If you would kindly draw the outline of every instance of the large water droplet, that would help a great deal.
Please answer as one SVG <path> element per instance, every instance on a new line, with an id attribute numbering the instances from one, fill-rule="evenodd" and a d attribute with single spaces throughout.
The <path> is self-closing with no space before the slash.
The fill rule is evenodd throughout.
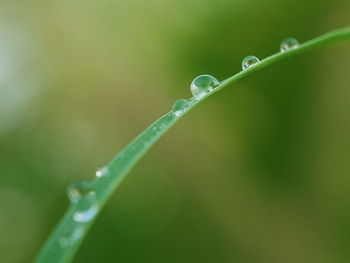
<path id="1" fill-rule="evenodd" d="M 97 213 L 99 208 L 97 199 L 95 191 L 93 190 L 93 186 L 91 182 L 85 181 L 77 181 L 70 184 L 68 188 L 68 196 L 72 203 L 75 207 L 76 211 L 73 215 L 73 219 L 77 222 L 88 222 L 94 218 Z"/>
<path id="2" fill-rule="evenodd" d="M 257 57 L 253 56 L 248 56 L 244 58 L 242 62 L 242 69 L 245 70 L 253 66 L 258 64 L 260 61 Z"/>
<path id="3" fill-rule="evenodd" d="M 107 166 L 106 166 L 99 168 L 96 172 L 96 174 L 95 172 L 96 177 L 100 177 L 98 178 L 106 176 L 109 172 L 109 170 Z"/>
<path id="4" fill-rule="evenodd" d="M 181 116 L 184 112 L 185 109 L 189 107 L 189 105 L 188 101 L 184 99 L 179 99 L 181 100 L 177 100 L 174 104 L 173 103 L 172 110 L 175 116 Z"/>
<path id="5" fill-rule="evenodd" d="M 298 48 L 299 46 L 299 42 L 294 38 L 288 38 L 284 40 L 283 40 L 280 45 L 280 51 L 283 52 L 293 49 Z"/>
<path id="6" fill-rule="evenodd" d="M 190 88 L 192 94 L 197 100 L 203 98 L 207 93 L 211 92 L 214 88 L 220 84 L 218 80 L 214 77 L 210 75 L 201 75 L 197 77 L 192 81 Z"/>

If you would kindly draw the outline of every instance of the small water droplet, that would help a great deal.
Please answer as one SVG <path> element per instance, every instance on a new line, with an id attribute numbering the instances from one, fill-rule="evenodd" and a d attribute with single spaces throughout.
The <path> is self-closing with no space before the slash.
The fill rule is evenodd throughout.
<path id="1" fill-rule="evenodd" d="M 79 203 L 78 206 L 78 210 L 74 213 L 73 217 L 74 221 L 78 222 L 82 222 L 85 223 L 91 221 L 96 215 L 98 211 L 98 206 L 96 200 L 87 199 L 83 198 L 85 199 Z"/>
<path id="2" fill-rule="evenodd" d="M 189 108 L 189 104 L 188 101 L 184 99 L 179 99 L 181 100 L 177 100 L 174 104 L 173 103 L 172 110 L 175 116 L 179 117 L 180 116 L 184 113 L 184 111 L 188 106 Z"/>
<path id="3" fill-rule="evenodd" d="M 72 203 L 78 203 L 82 197 L 95 195 L 95 193 L 93 189 L 92 183 L 88 181 L 80 180 L 79 181 L 75 181 L 71 183 L 68 187 L 67 191 L 68 197 Z"/>
<path id="4" fill-rule="evenodd" d="M 244 58 L 242 62 L 242 69 L 245 70 L 253 66 L 258 64 L 260 61 L 257 57 L 253 56 L 248 56 Z"/>
<path id="5" fill-rule="evenodd" d="M 93 190 L 93 186 L 91 182 L 85 181 L 77 181 L 70 184 L 68 188 L 68 196 L 72 204 L 76 206 L 76 211 L 73 216 L 73 219 L 77 222 L 88 222 L 94 218 L 97 213 L 99 208 L 97 199 L 95 191 Z"/>
<path id="6" fill-rule="evenodd" d="M 81 238 L 83 234 L 83 229 L 82 227 L 78 227 L 76 228 L 67 230 L 65 234 L 58 240 L 60 246 L 63 247 L 71 246 Z"/>
<path id="7" fill-rule="evenodd" d="M 109 172 L 109 170 L 107 166 L 103 166 L 105 167 L 102 167 L 97 170 L 95 175 L 97 176 L 95 177 L 99 177 L 98 178 L 106 176 Z"/>
<path id="8" fill-rule="evenodd" d="M 198 100 L 204 97 L 207 93 L 211 92 L 214 88 L 220 84 L 218 80 L 214 77 L 209 75 L 199 75 L 201 76 L 197 76 L 192 82 L 190 88 L 192 95 Z"/>
<path id="9" fill-rule="evenodd" d="M 283 52 L 293 49 L 298 48 L 299 46 L 299 41 L 294 38 L 286 38 L 288 39 L 285 39 L 281 42 L 280 47 L 280 51 Z"/>

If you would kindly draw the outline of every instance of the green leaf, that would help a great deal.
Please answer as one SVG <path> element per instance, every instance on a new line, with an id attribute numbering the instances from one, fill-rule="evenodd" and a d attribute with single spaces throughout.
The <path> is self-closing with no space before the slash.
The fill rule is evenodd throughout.
<path id="1" fill-rule="evenodd" d="M 137 162 L 167 130 L 175 124 L 181 118 L 195 107 L 218 91 L 230 85 L 240 79 L 256 71 L 290 56 L 315 48 L 350 39 L 350 27 L 335 30 L 306 42 L 294 49 L 277 53 L 262 60 L 257 64 L 242 71 L 223 81 L 212 91 L 199 100 L 192 98 L 188 100 L 188 105 L 180 114 L 168 113 L 153 123 L 127 146 L 105 167 L 107 174 L 103 176 L 95 178 L 92 182 L 92 186 L 95 192 L 98 206 L 100 211 L 109 198 L 132 168 Z M 80 205 L 71 205 L 61 220 L 44 245 L 35 262 L 40 263 L 47 263 L 70 262 L 74 256 L 84 237 L 93 223 L 95 218 L 87 222 L 75 222 L 74 217 Z"/>

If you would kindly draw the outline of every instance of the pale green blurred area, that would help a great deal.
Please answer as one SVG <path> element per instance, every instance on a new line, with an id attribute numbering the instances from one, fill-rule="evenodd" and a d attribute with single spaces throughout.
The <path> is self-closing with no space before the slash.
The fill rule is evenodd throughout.
<path id="1" fill-rule="evenodd" d="M 222 80 L 241 70 L 241 61 L 247 54 L 263 58 L 278 51 L 280 41 L 288 36 L 296 37 L 302 42 L 333 29 L 350 25 L 350 2 L 346 0 L 324 1 L 287 1 L 271 0 L 263 1 L 195 0 L 68 1 L 0 0 L 0 262 L 31 262 L 42 244 L 67 207 L 66 187 L 71 180 L 93 177 L 96 168 L 106 163 L 134 137 L 153 121 L 169 110 L 176 99 L 190 97 L 189 84 L 196 75 L 206 73 Z M 75 262 L 244 262 L 257 263 L 350 262 L 350 43 L 347 42 L 290 58 L 254 74 L 219 92 L 179 122 L 145 157 L 129 175 L 102 212 L 77 255 Z"/>

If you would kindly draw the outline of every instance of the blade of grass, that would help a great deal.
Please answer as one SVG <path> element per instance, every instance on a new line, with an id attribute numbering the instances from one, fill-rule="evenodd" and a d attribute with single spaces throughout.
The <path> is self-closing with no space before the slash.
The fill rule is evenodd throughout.
<path id="1" fill-rule="evenodd" d="M 123 179 L 137 162 L 152 146 L 158 139 L 184 115 L 216 92 L 230 85 L 236 81 L 252 73 L 280 60 L 307 50 L 350 39 L 350 26 L 342 29 L 335 30 L 301 44 L 298 48 L 283 52 L 279 52 L 264 59 L 258 64 L 238 73 L 231 77 L 221 82 L 219 86 L 200 100 L 189 99 L 189 107 L 184 110 L 182 115 L 178 116 L 171 112 L 166 114 L 152 124 L 119 153 L 106 167 L 108 174 L 100 178 L 96 178 L 92 181 L 100 210 L 104 205 Z M 71 205 L 55 229 L 51 234 L 42 248 L 35 261 L 37 263 L 57 263 L 70 262 L 93 222 L 94 218 L 88 222 L 76 222 L 73 217 L 78 207 Z M 69 244 L 63 244 L 61 240 L 69 236 Z"/>

